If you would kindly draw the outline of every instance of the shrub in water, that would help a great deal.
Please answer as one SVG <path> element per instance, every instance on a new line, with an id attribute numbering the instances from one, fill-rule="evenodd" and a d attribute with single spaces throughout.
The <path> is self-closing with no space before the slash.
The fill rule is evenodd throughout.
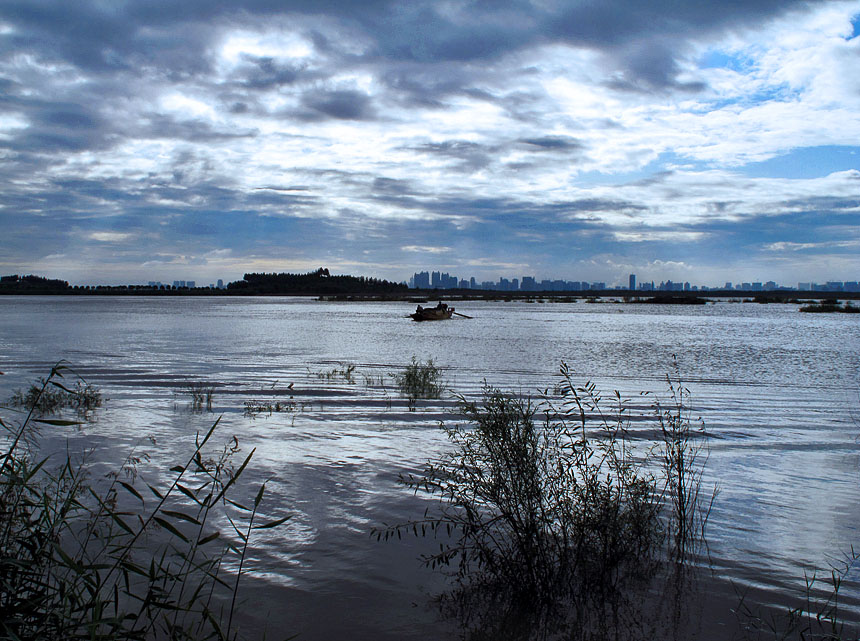
<path id="1" fill-rule="evenodd" d="M 441 368 L 434 365 L 432 359 L 428 359 L 426 364 L 419 361 L 413 356 L 411 364 L 407 365 L 402 373 L 395 375 L 395 379 L 400 392 L 409 399 L 411 405 L 418 399 L 435 399 L 440 397 L 444 389 Z"/>
<path id="2" fill-rule="evenodd" d="M 666 447 L 664 472 L 651 450 L 635 449 L 629 439 L 626 406 L 616 392 L 613 411 L 607 414 L 595 385 L 575 386 L 565 364 L 553 398 L 547 394 L 537 403 L 487 386 L 480 404 L 461 399 L 461 411 L 469 424 L 444 427 L 452 448 L 426 465 L 422 475 L 401 477 L 400 482 L 413 491 L 437 496 L 440 502 L 422 518 L 374 531 L 379 540 L 409 532 L 419 536 L 430 534 L 440 539 L 439 551 L 423 559 L 429 566 L 453 568 L 456 588 L 448 597 L 458 608 L 471 608 L 473 618 L 476 599 L 495 613 L 480 623 L 482 634 L 494 634 L 514 620 L 525 621 L 528 616 L 546 617 L 562 609 L 584 636 L 608 624 L 610 612 L 616 625 L 631 585 L 647 586 L 656 566 L 668 522 L 684 532 L 669 538 L 690 538 L 691 510 L 698 510 L 698 488 L 692 487 L 701 477 L 688 468 L 697 460 L 689 455 L 690 440 L 679 437 Z M 662 415 L 665 436 L 689 435 L 688 416 L 668 411 Z M 667 519 L 660 518 L 665 505 L 678 510 L 679 503 L 666 498 L 681 488 L 680 506 L 687 511 Z M 694 522 L 703 528 L 703 516 Z"/>

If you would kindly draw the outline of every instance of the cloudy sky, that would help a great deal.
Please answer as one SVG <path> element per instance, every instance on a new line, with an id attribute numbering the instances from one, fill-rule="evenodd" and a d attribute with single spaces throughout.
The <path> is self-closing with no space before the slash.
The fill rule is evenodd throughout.
<path id="1" fill-rule="evenodd" d="M 234 280 L 249 271 L 303 271 L 325 266 L 336 272 L 406 280 L 414 271 L 434 269 L 483 280 L 527 276 L 622 283 L 632 271 L 642 280 L 686 280 L 703 285 L 737 281 L 860 280 L 860 2 L 804 2 L 792 0 L 506 0 L 484 1 L 366 0 L 1 0 L 0 5 L 0 274 L 35 273 L 81 283 L 124 283 L 179 279 Z"/>

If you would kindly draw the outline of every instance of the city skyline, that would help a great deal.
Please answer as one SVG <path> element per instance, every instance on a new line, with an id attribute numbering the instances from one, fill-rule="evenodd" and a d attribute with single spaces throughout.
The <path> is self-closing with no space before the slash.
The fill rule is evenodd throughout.
<path id="1" fill-rule="evenodd" d="M 414 273 L 407 283 L 410 288 L 423 289 L 473 289 L 528 292 L 529 291 L 578 291 L 601 290 L 652 291 L 695 291 L 726 290 L 762 292 L 783 290 L 860 292 L 860 281 L 827 281 L 823 283 L 812 281 L 799 281 L 795 284 L 781 283 L 772 280 L 764 281 L 747 281 L 735 282 L 729 281 L 719 284 L 709 284 L 686 281 L 680 282 L 639 279 L 638 274 L 629 274 L 625 285 L 618 283 L 608 283 L 604 281 L 580 281 L 564 279 L 538 279 L 533 276 L 511 277 L 500 277 L 498 281 L 479 281 L 474 277 L 459 278 L 458 276 L 438 271 L 424 271 Z"/>
<path id="2" fill-rule="evenodd" d="M 111 284 L 192 279 L 199 283 L 234 280 L 249 272 L 305 272 L 325 264 L 334 271 L 401 281 L 427 264 L 485 281 L 533 274 L 625 285 L 631 272 L 653 280 L 707 283 L 772 281 L 786 283 L 857 280 L 860 276 L 860 1 L 753 0 L 730 4 L 660 1 L 447 3 L 394 0 L 271 3 L 263 0 L 105 3 L 98 0 L 11 0 L 0 4 L 0 274 L 39 274 L 76 283 Z"/>

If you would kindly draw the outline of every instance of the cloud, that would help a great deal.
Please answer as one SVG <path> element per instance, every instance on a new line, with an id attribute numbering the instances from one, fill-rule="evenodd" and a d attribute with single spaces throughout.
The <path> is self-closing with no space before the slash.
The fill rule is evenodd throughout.
<path id="1" fill-rule="evenodd" d="M 451 247 L 419 246 L 421 245 L 407 245 L 401 247 L 401 250 L 407 252 L 437 254 L 447 253 L 451 251 Z"/>
<path id="2" fill-rule="evenodd" d="M 109 243 L 126 241 L 133 237 L 131 234 L 118 232 L 91 232 L 88 237 L 99 242 L 105 242 Z"/>
<path id="3" fill-rule="evenodd" d="M 333 90 L 331 91 L 315 91 L 302 96 L 302 104 L 308 111 L 300 112 L 298 117 L 311 121 L 327 117 L 342 120 L 352 120 L 357 121 L 374 119 L 374 111 L 370 97 L 362 92 L 350 90 Z"/>
<path id="4" fill-rule="evenodd" d="M 384 1 L 279 3 L 266 0 L 123 3 L 11 0 L 0 7 L 0 175 L 2 181 L 0 264 L 25 264 L 29 255 L 79 254 L 90 264 L 142 264 L 146 255 L 201 256 L 231 250 L 235 265 L 264 264 L 287 251 L 301 264 L 329 259 L 409 273 L 443 247 L 446 257 L 488 272 L 507 264 L 551 270 L 579 269 L 592 256 L 622 257 L 613 264 L 654 265 L 676 258 L 731 266 L 738 256 L 803 258 L 797 245 L 812 244 L 842 267 L 852 260 L 837 241 L 857 238 L 860 137 L 860 44 L 852 22 L 860 12 L 858 1 L 812 3 L 766 0 L 727 4 L 618 0 L 601 3 L 540 2 L 452 3 Z M 140 246 L 134 247 L 98 234 L 132 234 Z"/>
<path id="5" fill-rule="evenodd" d="M 787 251 L 794 252 L 816 249 L 819 250 L 837 248 L 855 248 L 860 247 L 860 238 L 854 240 L 811 243 L 788 242 L 784 241 L 771 243 L 764 247 L 765 251 L 783 253 Z"/>
<path id="6" fill-rule="evenodd" d="M 708 235 L 704 232 L 647 230 L 645 231 L 617 231 L 613 232 L 614 237 L 619 241 L 636 243 L 657 241 L 664 242 L 689 242 L 700 241 Z"/>

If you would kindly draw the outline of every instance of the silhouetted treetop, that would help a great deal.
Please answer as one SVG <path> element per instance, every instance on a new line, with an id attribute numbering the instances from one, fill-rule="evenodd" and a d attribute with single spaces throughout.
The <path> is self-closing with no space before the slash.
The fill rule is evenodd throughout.
<path id="1" fill-rule="evenodd" d="M 41 293 L 49 294 L 66 293 L 69 289 L 69 282 L 56 279 L 49 279 L 44 277 L 33 275 L 18 276 L 17 274 L 0 277 L 0 293 L 26 294 Z"/>
<path id="2" fill-rule="evenodd" d="M 382 279 L 344 275 L 331 275 L 328 269 L 321 268 L 313 272 L 303 274 L 281 273 L 253 273 L 245 274 L 242 281 L 236 281 L 228 284 L 228 291 L 235 293 L 264 295 L 269 294 L 328 295 L 347 294 L 381 294 L 402 292 L 408 289 L 405 285 L 391 282 Z"/>

